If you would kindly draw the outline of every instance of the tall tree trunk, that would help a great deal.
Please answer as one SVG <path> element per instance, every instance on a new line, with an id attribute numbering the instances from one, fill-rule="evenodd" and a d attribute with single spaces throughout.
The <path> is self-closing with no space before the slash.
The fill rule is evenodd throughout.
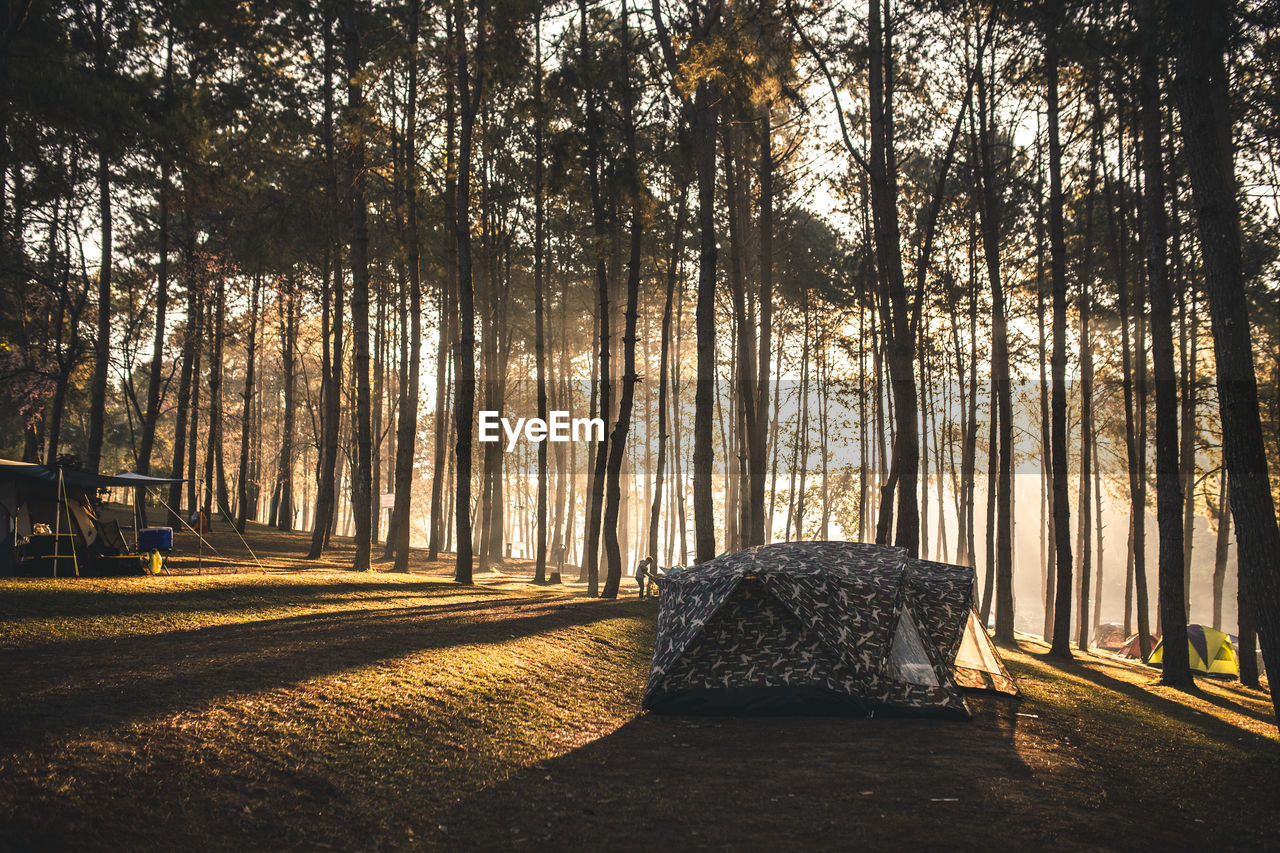
<path id="1" fill-rule="evenodd" d="M 188 216 L 186 261 L 187 279 L 187 319 L 183 342 L 182 362 L 177 400 L 172 462 L 170 478 L 182 478 L 185 473 L 188 424 L 192 401 L 192 392 L 195 382 L 195 362 L 200 332 L 199 294 L 192 277 L 190 222 Z M 170 526 L 181 527 L 181 515 L 183 484 L 175 481 L 169 488 Z"/>
<path id="2" fill-rule="evenodd" d="M 698 184 L 700 243 L 698 288 L 696 306 L 696 339 L 697 363 L 693 461 L 693 492 L 695 535 L 695 561 L 700 564 L 716 557 L 715 518 L 713 504 L 714 445 L 713 441 L 715 350 L 715 300 L 717 257 L 715 226 L 716 157 L 715 147 L 717 119 L 716 94 L 712 81 L 704 79 L 699 82 L 693 101 L 692 141 Z"/>
<path id="3" fill-rule="evenodd" d="M 1094 437 L 1094 372 L 1091 337 L 1091 305 L 1090 280 L 1093 273 L 1092 254 L 1094 195 L 1097 165 L 1102 149 L 1102 118 L 1100 110 L 1096 110 L 1094 144 L 1091 149 L 1084 218 L 1082 256 L 1079 263 L 1080 294 L 1079 299 L 1079 342 L 1081 410 L 1078 548 L 1080 557 L 1079 594 L 1077 613 L 1077 647 L 1087 652 L 1090 638 L 1090 607 L 1092 572 L 1092 522 L 1091 501 Z"/>
<path id="4" fill-rule="evenodd" d="M 588 161 L 587 168 L 593 217 L 594 254 L 597 295 L 598 351 L 597 370 L 598 415 L 607 423 L 611 415 L 610 330 L 609 301 L 610 293 L 606 255 L 607 234 L 604 205 L 600 185 L 601 133 L 594 85 L 588 85 L 584 93 L 586 110 L 586 131 L 588 142 Z M 599 573 L 600 530 L 608 462 L 608 441 L 597 443 L 594 449 L 584 543 L 584 565 L 587 575 L 588 595 L 598 595 Z M 580 56 L 585 80 L 592 81 L 592 52 L 589 47 L 588 21 L 586 0 L 579 0 L 580 22 Z"/>
<path id="5" fill-rule="evenodd" d="M 1055 522 L 1057 585 L 1051 655 L 1070 659 L 1070 619 L 1072 600 L 1072 562 L 1069 516 L 1066 419 L 1066 257 L 1063 222 L 1062 151 L 1059 129 L 1059 83 L 1061 0 L 1052 4 L 1044 36 L 1048 123 L 1050 188 L 1049 227 L 1053 302 L 1052 397 L 1052 436 L 1053 508 Z"/>
<path id="6" fill-rule="evenodd" d="M 962 479 L 964 514 L 961 523 L 965 525 L 969 556 L 968 565 L 976 567 L 977 562 L 976 541 L 976 490 L 977 416 L 978 410 L 977 325 L 978 315 L 976 249 L 977 232 L 975 224 L 970 221 L 968 254 L 969 258 L 969 326 L 968 330 L 969 354 L 967 427 L 962 455 Z"/>
<path id="7" fill-rule="evenodd" d="M 188 405 L 193 379 L 193 361 L 195 341 L 198 330 L 192 326 L 193 320 L 191 305 L 195 301 L 194 290 L 188 290 L 188 320 L 184 338 L 175 420 L 172 460 L 169 477 L 182 478 L 185 467 L 185 458 L 187 423 L 189 409 Z M 180 527 L 180 512 L 183 487 L 179 481 L 169 486 L 168 503 L 171 509 L 169 516 L 169 526 Z"/>
<path id="8" fill-rule="evenodd" d="M 555 584 L 562 583 L 563 566 L 567 557 L 573 530 L 573 504 L 571 499 L 566 512 L 566 504 L 569 478 L 576 475 L 576 461 L 572 447 L 566 448 L 559 442 L 556 448 L 556 519 L 551 558 L 554 564 L 550 571 L 549 582 Z M 572 411 L 573 399 L 569 361 L 567 323 L 567 302 L 565 290 L 562 284 L 559 305 L 559 377 L 551 381 L 551 387 L 558 389 L 557 405 L 567 411 Z"/>
<path id="9" fill-rule="evenodd" d="M 910 330 L 911 312 L 908 305 L 901 256 L 893 95 L 896 76 L 893 59 L 891 15 L 889 1 L 885 0 L 882 23 L 881 0 L 870 0 L 868 17 L 871 52 L 870 65 L 871 193 L 875 224 L 877 259 L 888 309 L 885 313 L 885 331 L 896 421 L 892 471 L 897 493 L 895 544 L 916 555 L 919 540 L 918 473 L 919 461 L 918 406 L 916 399 L 914 368 L 915 353 L 914 338 Z"/>
<path id="10" fill-rule="evenodd" d="M 198 448 L 201 392 L 200 394 L 203 351 L 202 343 L 197 342 L 194 352 L 193 375 L 190 398 L 190 425 L 186 455 L 188 467 L 187 480 L 187 510 L 192 513 L 200 509 L 201 479 L 198 474 Z M 202 332 L 208 327 L 205 315 L 204 294 L 202 293 L 197 304 L 197 312 L 199 316 L 199 327 Z"/>
<path id="11" fill-rule="evenodd" d="M 218 409 L 217 402 L 221 396 L 221 372 L 217 350 L 219 337 L 216 326 L 217 304 L 221 299 L 222 280 L 220 275 L 214 293 L 214 301 L 206 307 L 205 324 L 213 331 L 209 355 L 209 391 L 206 406 L 206 418 L 203 487 L 201 508 L 205 516 L 212 520 L 215 512 L 214 501 L 214 488 L 216 451 L 220 442 L 218 434 Z"/>
<path id="12" fill-rule="evenodd" d="M 1169 8 L 1176 30 L 1177 66 L 1175 92 L 1182 120 L 1181 127 L 1198 219 L 1217 370 L 1224 459 L 1227 468 L 1243 598 L 1253 616 L 1268 672 L 1280 673 L 1280 572 L 1275 557 L 1280 551 L 1280 534 L 1270 484 L 1259 411 L 1250 321 L 1244 287 L 1239 217 L 1231 142 L 1230 102 L 1224 58 L 1231 15 L 1226 5 L 1177 1 Z M 1280 718 L 1280 691 L 1272 691 L 1273 707 Z"/>
<path id="13" fill-rule="evenodd" d="M 730 279 L 734 324 L 734 354 L 732 396 L 735 403 L 732 421 L 735 425 L 737 453 L 727 452 L 726 462 L 736 457 L 737 471 L 733 481 L 737 505 L 733 508 L 731 529 L 736 533 L 729 547 L 734 551 L 756 543 L 751 541 L 752 509 L 750 496 L 751 480 L 750 461 L 752 449 L 759 439 L 758 413 L 755 400 L 758 378 L 754 360 L 756 355 L 755 324 L 748 314 L 744 266 L 744 205 L 741 191 L 742 167 L 737 151 L 739 146 L 738 135 L 731 124 L 726 124 L 722 132 L 726 181 L 726 200 L 730 258 Z"/>
<path id="14" fill-rule="evenodd" d="M 251 290 L 248 331 L 246 343 L 246 361 L 244 390 L 242 394 L 243 405 L 239 455 L 239 480 L 237 490 L 237 512 L 235 524 L 237 531 L 244 534 L 248 515 L 251 474 L 249 465 L 250 455 L 250 439 L 255 385 L 255 372 L 257 356 L 257 339 L 258 311 L 261 281 L 261 272 L 254 275 Z"/>
<path id="15" fill-rule="evenodd" d="M 388 539 L 395 538 L 394 572 L 407 572 L 410 546 L 413 467 L 416 447 L 422 339 L 421 316 L 421 275 L 418 212 L 417 135 L 419 0 L 410 0 L 408 14 L 408 76 L 406 97 L 404 173 L 407 212 L 406 257 L 409 285 L 409 328 L 407 376 L 402 374 L 396 442 L 395 479 L 395 501 Z"/>
<path id="16" fill-rule="evenodd" d="M 1077 615 L 1077 648 L 1087 652 L 1090 637 L 1089 620 L 1092 562 L 1091 495 L 1093 407 L 1093 372 L 1090 336 L 1090 295 L 1086 272 L 1081 274 L 1079 304 L 1080 389 L 1081 401 L 1079 493 L 1077 532 L 1077 549 L 1079 553 L 1079 577 Z M 1085 241 L 1091 239 L 1086 231 Z"/>
<path id="17" fill-rule="evenodd" d="M 802 294 L 803 328 L 800 379 L 800 400 L 799 427 L 796 439 L 796 455 L 799 472 L 799 485 L 794 497 L 795 503 L 795 540 L 800 541 L 805 539 L 803 522 L 804 518 L 809 449 L 809 397 L 812 363 L 810 295 L 807 288 Z"/>
<path id="18" fill-rule="evenodd" d="M 642 219 L 641 180 L 637 155 L 634 104 L 631 79 L 630 36 L 626 0 L 622 1 L 621 24 L 624 56 L 623 95 L 625 161 L 624 166 L 632 195 L 625 323 L 623 338 L 623 375 L 617 420 L 608 447 L 606 498 L 604 521 L 604 532 L 608 569 L 602 597 L 616 599 L 623 570 L 623 556 L 619 543 L 618 521 L 622 497 L 620 478 L 631 420 L 636 381 L 635 350 L 641 261 Z"/>
<path id="19" fill-rule="evenodd" d="M 1228 485 L 1226 469 L 1224 465 L 1220 477 L 1220 485 L 1215 520 L 1218 528 L 1216 533 L 1214 567 L 1212 579 L 1212 627 L 1216 630 L 1221 630 L 1222 624 L 1223 590 L 1226 572 L 1230 529 L 1230 517 L 1228 507 Z"/>
<path id="20" fill-rule="evenodd" d="M 693 492 L 695 535 L 695 562 L 702 563 L 715 557 L 715 519 L 713 501 L 714 434 L 715 300 L 717 253 L 715 230 L 716 150 L 719 96 L 718 86 L 711 73 L 701 72 L 691 98 L 682 84 L 677 84 L 686 123 L 690 131 L 690 143 L 697 177 L 700 233 L 699 270 L 695 320 L 697 360 L 693 459 Z M 722 4 L 717 2 L 694 12 L 695 19 L 688 21 L 690 32 L 685 34 L 690 53 L 700 50 L 719 33 Z M 666 27 L 659 0 L 652 0 L 653 19 L 661 49 L 673 82 L 681 80 L 685 73 L 677 61 L 673 41 Z"/>
<path id="21" fill-rule="evenodd" d="M 350 262 L 352 277 L 351 311 L 353 316 L 354 370 L 356 377 L 355 446 L 355 477 L 352 490 L 352 507 L 355 530 L 355 554 L 352 568 L 356 571 L 369 571 L 373 529 L 371 392 L 370 386 L 369 291 L 368 236 L 365 184 L 364 95 L 361 81 L 363 64 L 360 33 L 357 27 L 356 0 L 343 0 L 347 89 L 347 128 L 351 185 L 350 210 Z"/>
<path id="22" fill-rule="evenodd" d="M 475 344 L 474 299 L 472 275 L 470 197 L 472 134 L 480 90 L 479 80 L 473 88 L 469 67 L 466 33 L 466 4 L 461 0 L 454 0 L 452 10 L 453 22 L 453 49 L 459 112 L 457 185 L 454 220 L 458 262 L 457 301 L 459 329 L 457 350 L 454 361 L 457 373 L 455 407 L 456 451 L 456 491 L 455 506 L 456 548 L 455 581 L 469 585 L 472 580 L 471 523 L 471 455 L 475 386 L 474 348 Z"/>
<path id="23" fill-rule="evenodd" d="M 1091 450 L 1093 461 L 1094 526 L 1096 533 L 1096 545 L 1095 552 L 1097 556 L 1094 577 L 1093 615 L 1091 629 L 1095 635 L 1101 622 L 1102 598 L 1106 552 L 1104 548 L 1103 502 L 1101 472 L 1101 462 L 1098 450 L 1098 435 L 1096 410 L 1090 414 L 1089 431 L 1091 438 Z"/>
<path id="24" fill-rule="evenodd" d="M 690 562 L 688 547 L 689 543 L 682 447 L 681 390 L 680 371 L 683 336 L 683 326 L 684 292 L 683 286 L 678 285 L 675 325 L 675 356 L 672 362 L 672 402 L 671 409 L 672 431 L 673 482 L 680 549 L 680 565 L 688 566 Z"/>
<path id="25" fill-rule="evenodd" d="M 1109 170 L 1104 163 L 1103 185 L 1112 237 L 1111 246 L 1114 257 L 1122 340 L 1122 378 L 1125 418 L 1125 438 L 1130 500 L 1130 566 L 1126 580 L 1125 622 L 1128 629 L 1132 603 L 1136 609 L 1139 646 L 1144 660 L 1151 650 L 1145 555 L 1146 468 L 1145 459 L 1145 420 L 1140 399 L 1135 400 L 1135 373 L 1144 374 L 1145 356 L 1141 331 L 1142 297 L 1138 287 L 1130 292 L 1126 260 L 1128 248 L 1125 214 L 1116 215 L 1117 201 L 1113 199 Z M 1139 351 L 1135 369 L 1132 337 L 1136 337 Z M 1122 202 L 1125 189 L 1123 170 L 1119 182 Z M 1145 390 L 1145 382 L 1139 382 L 1137 388 L 1139 399 Z M 1130 335 L 1134 316 L 1138 319 L 1136 334 Z M 1120 134 L 1121 149 L 1125 148 L 1122 124 Z M 1119 161 L 1122 170 L 1124 157 Z"/>
<path id="26" fill-rule="evenodd" d="M 158 262 L 155 307 L 156 314 L 151 363 L 149 367 L 145 415 L 143 419 L 136 463 L 136 472 L 146 475 L 151 474 L 151 460 L 159 415 L 169 289 L 169 198 L 171 166 L 166 156 L 161 159 L 158 211 Z M 146 489 L 137 489 L 134 498 L 136 529 L 146 527 Z M 170 40 L 167 52 L 166 73 L 166 93 L 172 70 L 172 41 Z"/>
<path id="27" fill-rule="evenodd" d="M 224 463 L 223 450 L 223 345 L 227 320 L 227 280 L 219 273 L 218 284 L 214 289 L 214 304 L 210 309 L 214 315 L 214 337 L 209 363 L 209 434 L 207 438 L 210 463 L 207 469 L 212 476 L 206 476 L 208 492 L 205 497 L 205 510 L 210 517 L 220 513 L 228 524 L 233 523 L 227 490 L 227 468 Z"/>
<path id="28" fill-rule="evenodd" d="M 984 556 L 985 560 L 985 573 L 980 612 L 985 626 L 989 624 L 995 585 L 996 563 L 995 555 L 996 547 L 996 500 L 998 480 L 998 452 L 1001 415 L 998 402 L 996 389 L 993 382 L 989 395 L 990 425 L 989 429 L 986 479 L 987 487 L 985 509 L 986 515 Z"/>
<path id="29" fill-rule="evenodd" d="M 661 511 L 668 442 L 668 383 L 667 378 L 670 350 L 673 301 L 680 263 L 680 251 L 687 215 L 687 182 L 682 174 L 679 180 L 677 207 L 671 238 L 671 253 L 668 259 L 664 305 L 662 319 L 659 365 L 658 419 L 658 443 L 648 541 L 648 555 L 656 569 L 658 560 L 658 530 Z M 668 501 L 669 508 L 675 502 Z"/>
<path id="30" fill-rule="evenodd" d="M 435 560 L 444 544 L 449 528 L 444 503 L 449 425 L 448 408 L 445 403 L 448 390 L 445 380 L 445 370 L 450 350 L 454 345 L 453 325 L 456 321 L 453 304 L 458 286 L 457 198 L 458 192 L 457 160 L 458 122 L 455 58 L 453 48 L 445 50 L 443 73 L 446 79 L 445 91 L 445 169 L 443 215 L 447 237 L 444 241 L 445 279 L 441 284 L 439 296 L 439 327 L 438 332 L 434 462 L 432 475 L 431 520 L 428 559 Z"/>
<path id="31" fill-rule="evenodd" d="M 979 119 L 981 178 L 981 212 L 984 252 L 992 298 L 992 379 L 994 386 L 995 420 L 998 425 L 999 467 L 996 492 L 995 569 L 996 628 L 995 637 L 998 642 L 1012 644 L 1014 640 L 1013 626 L 1012 505 L 1011 490 L 1012 482 L 1013 428 L 1006 299 L 1000 269 L 1001 207 L 1001 187 L 997 186 L 986 78 L 982 63 L 984 53 L 980 47 L 976 67 L 976 75 Z M 989 539 L 988 551 L 993 547 Z"/>
<path id="32" fill-rule="evenodd" d="M 293 529 L 295 511 L 294 492 L 294 479 L 296 416 L 296 377 L 297 359 L 295 355 L 297 318 L 296 295 L 292 280 L 288 280 L 286 287 L 280 290 L 279 299 L 287 304 L 282 305 L 281 328 L 281 348 L 283 395 L 283 404 L 280 451 L 276 487 L 279 498 L 275 524 L 280 530 L 289 531 Z"/>
<path id="33" fill-rule="evenodd" d="M 536 83 L 535 88 L 535 225 L 534 244 L 535 322 L 535 367 L 537 390 L 537 416 L 544 421 L 547 417 L 548 395 L 546 372 L 544 254 L 545 232 L 544 153 L 544 125 L 542 46 L 541 35 L 542 7 L 538 6 L 535 30 Z M 548 465 L 548 441 L 541 441 L 537 449 L 537 489 L 535 519 L 535 583 L 546 583 L 547 563 Z"/>
<path id="34" fill-rule="evenodd" d="M 1191 576 L 1195 523 L 1196 447 L 1196 374 L 1197 346 L 1195 294 L 1191 291 L 1190 330 L 1188 326 L 1186 297 L 1189 287 L 1185 279 L 1179 277 L 1175 282 L 1179 299 L 1181 371 L 1181 412 L 1179 461 L 1183 492 L 1183 521 L 1184 539 L 1182 561 L 1185 617 L 1189 619 Z M 1176 237 L 1173 242 L 1175 257 L 1181 252 Z M 1175 206 L 1174 235 L 1178 231 Z"/>
<path id="35" fill-rule="evenodd" d="M 1164 643 L 1162 683 L 1174 686 L 1192 686 L 1187 644 L 1181 640 L 1186 633 L 1182 563 L 1183 541 L 1182 496 L 1177 449 L 1178 412 L 1177 381 L 1174 360 L 1172 293 L 1167 268 L 1166 220 L 1158 68 L 1158 29 L 1154 0 L 1140 0 L 1136 11 L 1141 39 L 1139 79 L 1144 197 L 1144 239 L 1151 306 L 1150 315 L 1156 398 L 1156 485 L 1159 550 L 1160 613 L 1165 636 L 1173 641 Z"/>
<path id="36" fill-rule="evenodd" d="M 311 542 L 306 559 L 319 559 L 334 527 L 333 521 L 337 504 L 338 448 L 341 423 L 341 379 L 343 367 L 342 336 L 343 295 L 340 242 L 338 232 L 339 207 L 333 115 L 335 37 L 333 28 L 335 11 L 331 3 L 323 6 L 323 52 L 322 137 L 324 172 L 324 204 L 323 217 L 325 247 L 323 255 L 325 281 L 322 290 L 322 331 L 326 333 L 323 345 L 321 437 L 320 459 L 317 471 L 317 492 Z"/>
<path id="37" fill-rule="evenodd" d="M 769 368 L 772 348 L 773 298 L 774 162 L 772 144 L 772 104 L 767 98 L 760 108 L 760 150 L 758 170 L 759 194 L 759 281 L 758 298 L 760 329 L 756 359 L 758 370 L 755 393 L 757 429 L 751 442 L 749 467 L 750 475 L 749 500 L 751 509 L 748 544 L 766 544 L 771 536 L 772 518 L 765 511 L 765 487 L 769 432 Z"/>
<path id="38" fill-rule="evenodd" d="M 90 405 L 85 468 L 92 473 L 99 473 L 104 438 L 106 401 L 111 338 L 110 324 L 113 265 L 113 224 L 112 220 L 110 152 L 108 146 L 109 132 L 104 129 L 98 144 L 97 180 L 101 253 L 97 292 L 97 316 L 95 346 L 94 370 L 90 391 Z M 105 20 L 104 0 L 94 0 L 95 67 L 98 74 L 105 78 L 107 74 L 107 37 Z"/>
<path id="39" fill-rule="evenodd" d="M 1056 589 L 1056 537 L 1053 507 L 1053 489 L 1045 487 L 1051 478 L 1052 466 L 1052 454 L 1049 388 L 1046 360 L 1047 351 L 1045 318 L 1046 314 L 1044 270 L 1045 244 L 1042 149 L 1037 132 L 1036 159 L 1037 176 L 1036 237 L 1036 282 L 1037 348 L 1039 376 L 1039 398 L 1042 471 L 1041 475 L 1042 509 L 1047 507 L 1046 519 L 1041 528 L 1042 558 L 1044 565 L 1044 614 L 1042 636 L 1048 642 L 1052 636 Z M 1050 543 L 1046 554 L 1045 542 L 1046 536 Z"/>
<path id="40" fill-rule="evenodd" d="M 330 359 L 322 377 L 322 443 L 311 545 L 306 557 L 313 560 L 320 557 L 335 527 L 338 505 L 338 466 L 340 438 L 342 427 L 341 386 L 344 369 L 343 336 L 344 294 L 341 245 L 338 235 L 337 219 L 339 206 L 330 114 L 330 86 L 326 85 L 326 121 L 325 158 L 328 164 L 328 178 L 326 211 L 327 281 L 323 295 L 331 338 L 326 349 Z M 331 20 L 326 26 L 326 42 L 331 41 Z M 326 69 L 326 77 L 331 76 L 331 71 Z"/>
<path id="41" fill-rule="evenodd" d="M 1238 633 L 1239 641 L 1237 652 L 1239 660 L 1241 685 L 1255 689 L 1260 689 L 1260 676 L 1257 651 L 1259 638 L 1254 615 L 1252 609 L 1253 605 L 1243 584 L 1238 582 L 1237 598 L 1238 618 Z M 1268 666 L 1268 672 L 1273 672 Z M 1239 570 L 1239 561 L 1236 568 Z"/>

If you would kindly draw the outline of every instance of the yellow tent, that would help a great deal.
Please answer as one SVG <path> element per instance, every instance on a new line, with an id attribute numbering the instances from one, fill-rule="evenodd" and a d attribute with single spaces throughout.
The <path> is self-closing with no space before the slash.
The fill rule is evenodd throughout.
<path id="1" fill-rule="evenodd" d="M 1187 626 L 1187 638 L 1191 670 L 1208 674 L 1239 676 L 1239 664 L 1237 654 L 1231 639 L 1227 634 L 1212 628 L 1197 624 L 1192 624 Z M 1162 665 L 1163 639 L 1147 659 L 1148 664 Z"/>

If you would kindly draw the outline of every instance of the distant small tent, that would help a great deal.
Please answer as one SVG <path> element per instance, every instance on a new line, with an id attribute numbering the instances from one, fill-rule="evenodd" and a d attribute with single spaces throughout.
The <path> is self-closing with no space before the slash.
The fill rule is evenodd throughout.
<path id="1" fill-rule="evenodd" d="M 1016 693 L 1017 689 L 973 611 L 973 569 L 912 559 L 904 549 L 847 542 L 794 542 L 761 546 L 721 557 L 660 579 L 660 607 L 652 668 L 643 707 L 659 712 L 744 714 L 809 713 L 870 714 L 879 711 L 969 718 L 962 686 Z"/>
<path id="2" fill-rule="evenodd" d="M 1198 624 L 1187 625 L 1187 638 L 1191 670 L 1211 675 L 1239 677 L 1239 662 L 1235 647 L 1230 637 L 1222 631 Z M 1146 662 L 1152 665 L 1163 666 L 1163 639 L 1154 649 Z"/>
<path id="3" fill-rule="evenodd" d="M 1095 631 L 1092 643 L 1093 647 L 1112 652 L 1117 652 L 1127 643 L 1123 625 L 1114 622 L 1100 623 Z"/>
<path id="4" fill-rule="evenodd" d="M 1116 653 L 1120 656 L 1133 659 L 1142 659 L 1143 655 L 1139 640 L 1139 634 L 1135 633 L 1129 637 Z M 1148 648 L 1154 648 L 1158 643 L 1157 638 L 1152 635 L 1148 635 Z"/>

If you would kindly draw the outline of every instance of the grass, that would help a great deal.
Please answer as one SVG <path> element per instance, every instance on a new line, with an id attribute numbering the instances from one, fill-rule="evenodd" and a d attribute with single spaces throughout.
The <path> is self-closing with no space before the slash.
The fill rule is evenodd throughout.
<path id="1" fill-rule="evenodd" d="M 83 581 L 7 581 L 0 583 L 4 727 L 0 734 L 0 847 L 173 847 L 377 847 L 422 833 L 431 815 L 461 797 L 509 776 L 515 769 L 568 750 L 621 724 L 640 698 L 634 676 L 648 664 L 652 604 L 594 602 L 560 591 L 465 588 L 431 577 L 319 572 L 293 576 L 255 575 Z"/>
<path id="2" fill-rule="evenodd" d="M 1020 701 L 975 697 L 973 723 L 887 718 L 693 719 L 637 715 L 653 640 L 653 602 L 593 602 L 576 586 L 550 588 L 527 584 L 527 564 L 515 563 L 467 588 L 447 581 L 448 565 L 415 557 L 411 575 L 336 571 L 344 556 L 302 572 L 303 537 L 268 539 L 258 531 L 269 572 L 98 580 L 0 580 L 0 849 L 478 849 L 847 848 L 852 842 L 891 848 L 979 847 L 1073 849 L 1280 849 L 1275 791 L 1280 789 L 1280 748 L 1266 693 L 1208 679 L 1191 695 L 1161 687 L 1155 671 L 1092 654 L 1065 665 L 1045 658 L 1046 648 L 1028 637 L 1003 652 L 1024 693 Z"/>

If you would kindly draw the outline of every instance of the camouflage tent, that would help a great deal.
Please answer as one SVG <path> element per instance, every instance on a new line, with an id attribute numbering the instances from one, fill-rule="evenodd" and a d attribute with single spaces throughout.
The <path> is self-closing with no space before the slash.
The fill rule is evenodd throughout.
<path id="1" fill-rule="evenodd" d="M 911 559 L 904 549 L 845 542 L 802 542 L 767 545 L 726 556 L 663 578 L 652 670 L 644 698 L 644 708 L 673 713 L 873 713 L 879 710 L 969 718 L 961 686 L 1017 691 L 973 611 L 973 569 Z"/>

